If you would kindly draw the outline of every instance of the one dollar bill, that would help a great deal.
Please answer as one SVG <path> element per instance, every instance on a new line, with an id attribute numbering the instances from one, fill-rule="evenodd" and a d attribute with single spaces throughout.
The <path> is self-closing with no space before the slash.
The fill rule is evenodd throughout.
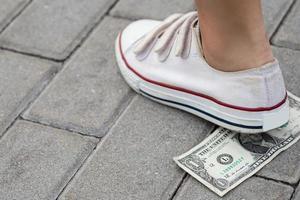
<path id="1" fill-rule="evenodd" d="M 289 123 L 282 127 L 265 133 L 257 134 L 243 134 L 231 131 L 221 127 L 216 130 L 198 145 L 187 152 L 173 159 L 180 167 L 206 186 L 211 190 L 221 196 L 223 196 L 258 171 L 273 159 L 281 152 L 292 146 L 294 144 L 300 139 L 300 99 L 297 97 L 289 93 L 290 111 L 290 119 Z"/>

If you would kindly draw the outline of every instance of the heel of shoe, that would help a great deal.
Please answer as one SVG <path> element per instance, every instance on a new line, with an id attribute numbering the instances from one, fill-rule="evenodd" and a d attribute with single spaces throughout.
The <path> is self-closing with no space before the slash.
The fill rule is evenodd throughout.
<path id="1" fill-rule="evenodd" d="M 288 98 L 285 103 L 282 106 L 271 112 L 267 112 L 263 114 L 263 132 L 267 132 L 268 131 L 282 126 L 289 122 L 289 103 Z"/>
<path id="2" fill-rule="evenodd" d="M 279 64 L 277 60 L 276 60 L 267 67 L 261 69 L 261 73 L 263 74 L 266 94 L 267 105 L 274 105 L 279 102 L 282 101 L 283 97 L 287 95 L 286 93 L 286 89 L 284 81 L 281 70 Z M 289 105 L 288 98 L 287 98 L 284 104 L 283 103 L 280 107 L 268 112 L 264 113 L 263 116 L 263 131 L 268 131 L 279 127 L 287 123 L 289 118 Z"/>
<path id="3" fill-rule="evenodd" d="M 263 77 L 265 90 L 265 96 L 267 108 L 269 106 L 276 105 L 277 103 L 282 101 L 282 100 L 286 95 L 286 89 L 285 84 L 281 70 L 279 64 L 277 60 L 276 59 L 273 63 L 269 63 L 266 67 L 261 68 L 260 71 Z"/>

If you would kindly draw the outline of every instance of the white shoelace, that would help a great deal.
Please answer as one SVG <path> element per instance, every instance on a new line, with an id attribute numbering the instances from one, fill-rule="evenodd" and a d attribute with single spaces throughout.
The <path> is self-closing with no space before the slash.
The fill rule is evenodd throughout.
<path id="1" fill-rule="evenodd" d="M 197 19 L 197 12 L 192 12 L 185 14 L 176 14 L 172 15 L 166 19 L 157 27 L 150 32 L 143 38 L 139 42 L 133 51 L 136 55 L 138 60 L 142 60 L 146 58 L 149 54 L 154 46 L 155 44 L 154 52 L 158 53 L 158 57 L 161 62 L 165 61 L 168 57 L 170 53 L 173 46 L 175 45 L 175 55 L 179 57 L 186 58 L 189 56 L 191 46 L 193 25 Z M 176 38 L 176 45 L 175 43 Z"/>

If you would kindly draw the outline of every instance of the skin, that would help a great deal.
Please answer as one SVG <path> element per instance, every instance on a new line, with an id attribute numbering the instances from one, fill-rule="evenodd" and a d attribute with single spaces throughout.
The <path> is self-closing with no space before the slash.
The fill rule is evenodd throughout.
<path id="1" fill-rule="evenodd" d="M 270 45 L 266 33 L 260 0 L 195 0 L 196 2 L 200 24 L 200 30 L 204 54 L 206 61 L 213 67 L 219 70 L 228 72 L 245 70 L 253 68 L 259 67 L 274 60 Z"/>

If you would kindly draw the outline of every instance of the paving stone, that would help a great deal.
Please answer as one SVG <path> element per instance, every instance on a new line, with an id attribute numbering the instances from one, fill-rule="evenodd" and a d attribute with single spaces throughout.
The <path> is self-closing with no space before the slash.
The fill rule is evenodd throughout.
<path id="1" fill-rule="evenodd" d="M 60 199 L 68 200 L 83 199 L 87 200 L 94 199 L 116 199 L 121 200 L 128 199 L 169 199 L 184 176 L 184 172 L 176 165 L 172 158 L 186 151 L 204 139 L 213 127 L 213 125 L 199 118 L 184 112 L 150 101 L 141 96 L 137 96 L 123 115 L 116 125 L 98 147 L 93 155 L 86 164 L 84 169 L 72 180 L 74 180 L 65 191 Z"/>
<path id="2" fill-rule="evenodd" d="M 30 1 L 31 0 L 0 0 L 0 5 L 1 3 L 0 10 L 0 33 L 4 28 L 4 27 L 8 25 L 8 24 L 12 19 L 12 18 L 16 16 L 16 14 L 20 12 Z"/>
<path id="3" fill-rule="evenodd" d="M 262 5 L 265 21 L 266 28 L 269 37 L 272 35 L 277 28 L 280 23 L 280 22 L 286 13 L 293 2 L 293 0 L 262 0 Z"/>
<path id="4" fill-rule="evenodd" d="M 291 197 L 294 189 L 290 186 L 275 182 L 256 177 L 253 177 L 247 180 L 239 186 L 228 193 L 222 198 L 212 192 L 207 188 L 195 179 L 190 176 L 188 179 L 178 191 L 177 195 L 175 196 L 174 200 L 234 200 L 289 200 Z"/>
<path id="5" fill-rule="evenodd" d="M 131 90 L 123 80 L 116 65 L 114 54 L 114 42 L 118 32 L 130 22 L 125 20 L 110 18 L 105 19 L 80 50 L 65 67 L 63 71 L 59 74 L 47 89 L 41 96 L 32 106 L 24 116 L 25 118 L 65 128 L 65 129 L 77 131 L 97 136 L 103 136 L 107 131 L 120 111 L 133 94 Z"/>
<path id="6" fill-rule="evenodd" d="M 115 16 L 124 17 L 134 19 L 144 18 L 157 19 L 163 19 L 171 14 L 176 13 L 184 13 L 190 11 L 195 10 L 194 1 L 192 0 L 184 0 L 186 1 L 179 0 L 175 0 L 171 1 L 167 0 L 142 0 L 144 1 L 138 0 L 120 0 L 113 9 L 112 8 L 111 14 Z"/>
<path id="7" fill-rule="evenodd" d="M 294 49 L 300 49 L 300 2 L 298 1 L 297 0 L 291 11 L 283 22 L 277 33 L 272 41 L 274 44 L 279 46 L 286 47 Z"/>
<path id="8" fill-rule="evenodd" d="M 258 175 L 269 178 L 286 182 L 292 184 L 296 184 L 300 179 L 300 142 L 299 142 L 295 144 L 290 148 L 276 157 L 274 160 L 267 165 L 260 171 L 259 170 Z"/>
<path id="9" fill-rule="evenodd" d="M 9 125 L 37 95 L 51 79 L 58 69 L 58 67 L 55 63 L 43 61 L 42 60 L 5 51 L 0 51 L 0 138 L 4 130 L 9 126 Z"/>
<path id="10" fill-rule="evenodd" d="M 300 186 L 299 184 L 294 195 L 293 199 L 291 200 L 300 200 Z"/>
<path id="11" fill-rule="evenodd" d="M 280 64 L 284 77 L 287 89 L 296 95 L 300 97 L 300 86 L 299 88 L 300 82 L 300 56 L 300 52 L 298 51 L 292 50 L 285 48 L 280 48 L 274 47 L 273 50 L 275 57 L 279 60 Z"/>
<path id="12" fill-rule="evenodd" d="M 0 141 L 0 192 L 1 200 L 28 200 L 55 199 L 72 176 L 78 169 L 87 156 L 93 149 L 97 143 L 96 139 L 87 137 L 61 130 L 24 121 L 17 121 L 16 123 Z"/>
<path id="13" fill-rule="evenodd" d="M 87 1 L 71 0 L 39 0 L 33 2 L 2 34 L 0 38 L 0 44 L 1 46 L 33 54 L 40 55 L 51 58 L 61 60 L 65 59 L 82 39 L 100 19 L 114 2 L 114 0 L 91 0 Z"/>

